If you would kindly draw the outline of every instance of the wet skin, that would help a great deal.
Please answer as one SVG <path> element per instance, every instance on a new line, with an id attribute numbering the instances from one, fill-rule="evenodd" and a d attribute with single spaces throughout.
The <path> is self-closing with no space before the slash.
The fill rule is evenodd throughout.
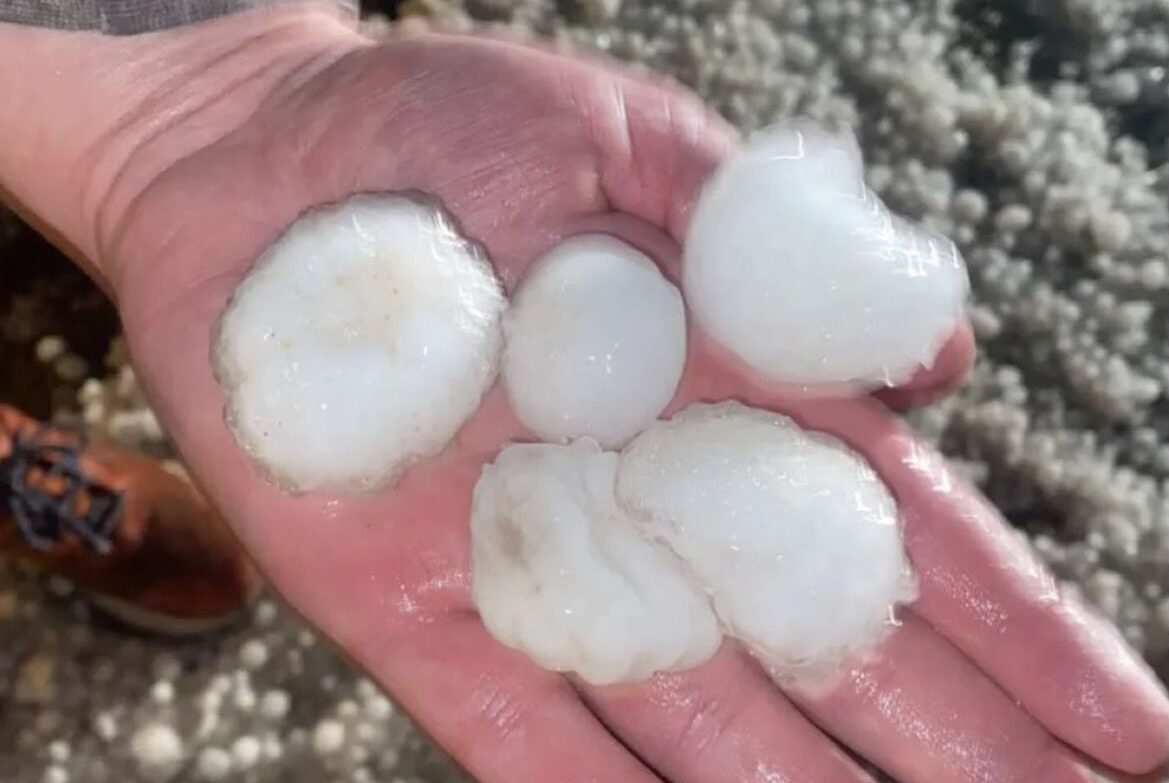
<path id="1" fill-rule="evenodd" d="M 693 329 L 686 371 L 671 411 L 693 401 L 730 398 L 778 410 L 838 436 L 872 460 L 902 506 L 909 553 L 920 579 L 921 595 L 877 653 L 828 690 L 780 689 L 730 643 L 702 667 L 635 685 L 595 688 L 543 670 L 492 640 L 474 615 L 468 577 L 470 491 L 481 467 L 508 440 L 524 436 L 498 385 L 446 454 L 416 466 L 393 491 L 371 497 L 288 496 L 262 481 L 233 442 L 222 421 L 223 398 L 207 363 L 212 323 L 253 257 L 305 208 L 365 191 L 421 190 L 439 197 L 469 236 L 484 245 L 509 292 L 530 263 L 566 236 L 589 231 L 610 232 L 642 249 L 677 282 L 679 247 L 697 188 L 736 141 L 730 130 L 678 87 L 509 41 L 415 34 L 375 47 L 329 19 L 319 19 L 285 40 L 275 33 L 256 54 L 258 79 L 188 97 L 189 116 L 141 138 L 136 153 L 108 184 L 94 231 L 74 212 L 59 219 L 60 229 L 117 297 L 136 364 L 182 453 L 285 598 L 372 674 L 465 766 L 483 781 L 853 782 L 869 779 L 837 744 L 842 743 L 907 783 L 1085 781 L 1078 755 L 1135 773 L 1150 770 L 1169 754 L 1169 704 L 1156 682 L 1110 630 L 1055 585 L 993 509 L 959 480 L 877 400 L 795 400 L 760 383 Z M 963 324 L 931 369 L 882 399 L 914 405 L 953 388 L 969 368 L 974 346 Z M 25 193 L 26 209 L 53 223 L 51 188 Z"/>

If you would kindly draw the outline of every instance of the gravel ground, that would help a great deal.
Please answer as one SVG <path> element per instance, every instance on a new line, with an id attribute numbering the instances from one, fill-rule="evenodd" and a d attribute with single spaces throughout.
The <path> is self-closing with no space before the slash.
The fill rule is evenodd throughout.
<path id="1" fill-rule="evenodd" d="M 935 0 L 820 0 L 809 4 L 774 0 L 496 0 L 410 0 L 407 11 L 459 20 L 463 15 L 551 34 L 674 73 L 746 131 L 794 113 L 854 123 L 862 136 L 872 182 L 894 206 L 956 236 L 970 261 L 975 290 L 972 315 L 983 350 L 973 379 L 955 399 L 914 416 L 916 422 L 1028 534 L 1051 566 L 1117 622 L 1130 641 L 1169 679 L 1169 234 L 1169 0 Z M 266 599 L 243 626 L 218 638 L 183 646 L 133 638 L 96 622 L 67 588 L 7 569 L 0 581 L 0 781 L 55 783 L 147 780 L 437 783 L 464 779 L 416 734 L 387 699 L 275 602 Z M 0 393 L 37 412 L 84 418 L 90 426 L 165 456 L 168 447 L 116 345 L 105 355 L 114 320 L 97 295 L 38 239 L 0 215 Z"/>

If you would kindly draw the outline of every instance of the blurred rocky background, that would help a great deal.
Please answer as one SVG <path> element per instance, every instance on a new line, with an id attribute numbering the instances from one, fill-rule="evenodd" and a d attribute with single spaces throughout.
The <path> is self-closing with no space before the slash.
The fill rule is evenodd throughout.
<path id="1" fill-rule="evenodd" d="M 913 416 L 916 424 L 989 494 L 1057 572 L 1116 622 L 1133 645 L 1169 678 L 1169 0 L 609 0 L 410 0 L 368 8 L 370 31 L 385 29 L 388 14 L 420 16 L 458 27 L 472 19 L 537 32 L 666 71 L 693 87 L 745 131 L 795 113 L 855 124 L 867 156 L 870 182 L 895 206 L 958 239 L 971 266 L 975 294 L 971 313 L 983 349 L 973 379 L 954 399 Z M 185 645 L 135 638 L 97 621 L 67 584 L 42 580 L 0 563 L 0 780 L 16 783 L 101 783 L 105 781 L 215 781 L 313 783 L 443 783 L 465 779 L 414 731 L 389 700 L 271 598 L 262 600 L 242 627 L 211 639 Z M 85 422 L 90 428 L 166 458 L 170 447 L 140 392 L 118 341 L 116 318 L 100 293 L 32 231 L 0 212 L 0 397 L 38 415 Z"/>

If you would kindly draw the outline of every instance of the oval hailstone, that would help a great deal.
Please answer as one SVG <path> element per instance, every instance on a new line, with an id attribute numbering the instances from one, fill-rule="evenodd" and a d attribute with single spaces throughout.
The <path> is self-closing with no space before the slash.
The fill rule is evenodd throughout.
<path id="1" fill-rule="evenodd" d="M 486 466 L 474 491 L 471 522 L 473 598 L 486 628 L 502 643 L 522 651 L 547 670 L 575 672 L 594 684 L 637 681 L 663 670 L 687 668 L 707 659 L 717 648 L 722 636 L 705 595 L 685 578 L 671 553 L 646 541 L 613 499 L 618 456 L 584 439 L 569 446 L 536 444 L 506 446 L 492 465 Z"/>
<path id="2" fill-rule="evenodd" d="M 764 376 L 776 382 L 820 387 L 869 388 L 906 381 L 919 367 L 931 364 L 959 321 L 969 287 L 965 265 L 954 243 L 891 213 L 864 183 L 861 152 L 852 133 L 828 131 L 801 121 L 761 131 L 715 173 L 700 195 L 684 245 L 683 288 L 696 319 L 716 341 Z"/>
<path id="3" fill-rule="evenodd" d="M 218 324 L 213 345 L 213 368 L 227 399 L 227 421 L 237 441 L 264 471 L 286 489 L 361 491 L 385 485 L 412 461 L 441 451 L 476 409 L 495 376 L 501 340 L 500 318 L 506 302 L 490 265 L 455 230 L 441 209 L 403 196 L 362 195 L 304 214 L 264 253 L 234 293 Z"/>
<path id="4" fill-rule="evenodd" d="M 573 237 L 561 243 L 528 271 L 504 320 L 505 347 L 501 374 L 519 420 L 544 440 L 556 443 L 589 436 L 608 448 L 621 445 L 655 420 L 672 398 L 682 374 L 686 351 L 685 311 L 680 292 L 664 278 L 651 259 L 615 237 L 596 234 Z"/>
<path id="5" fill-rule="evenodd" d="M 858 455 L 828 436 L 806 432 L 785 416 L 732 403 L 696 404 L 641 434 L 623 452 L 617 477 L 617 501 L 639 521 L 645 534 L 668 545 L 712 598 L 715 611 L 729 634 L 743 641 L 778 677 L 819 675 L 879 642 L 896 606 L 914 597 L 913 580 L 903 545 L 895 502 L 873 469 Z"/>

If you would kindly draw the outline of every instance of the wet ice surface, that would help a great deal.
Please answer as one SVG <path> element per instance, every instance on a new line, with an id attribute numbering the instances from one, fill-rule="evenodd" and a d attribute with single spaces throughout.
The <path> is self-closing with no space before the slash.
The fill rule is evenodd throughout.
<path id="1" fill-rule="evenodd" d="M 743 150 L 721 167 L 702 190 L 684 245 L 684 285 L 688 303 L 700 324 L 720 343 L 770 380 L 796 385 L 868 388 L 904 381 L 922 366 L 929 366 L 958 323 L 969 284 L 964 264 L 954 242 L 890 212 L 878 195 L 864 183 L 863 160 L 854 136 L 848 130 L 832 131 L 808 122 L 790 122 L 768 128 L 749 138 Z"/>
<path id="2" fill-rule="evenodd" d="M 228 423 L 240 444 L 267 474 L 289 490 L 365 490 L 385 485 L 413 460 L 440 452 L 475 409 L 495 376 L 501 339 L 499 321 L 505 302 L 489 263 L 458 235 L 446 217 L 432 205 L 406 197 L 364 195 L 304 214 L 266 251 L 234 293 L 216 329 L 213 364 L 226 397 Z"/>
<path id="3" fill-rule="evenodd" d="M 542 439 L 551 442 L 589 436 L 608 448 L 620 446 L 655 419 L 670 401 L 681 376 L 686 352 L 685 314 L 680 292 L 667 281 L 649 258 L 614 237 L 593 234 L 569 238 L 527 272 L 504 320 L 505 347 L 502 373 L 516 416 Z"/>
<path id="4" fill-rule="evenodd" d="M 475 490 L 472 515 L 472 565 L 474 600 L 485 625 L 498 640 L 524 651 L 544 668 L 578 673 L 593 684 L 640 681 L 657 671 L 687 668 L 711 656 L 722 638 L 704 593 L 686 579 L 674 557 L 642 538 L 634 521 L 618 506 L 614 493 L 619 457 L 589 441 L 578 441 L 570 446 L 538 444 L 508 446 L 484 472 Z"/>
<path id="5" fill-rule="evenodd" d="M 752 649 L 778 677 L 803 677 L 829 674 L 848 659 L 873 647 L 893 619 L 895 606 L 914 598 L 912 573 L 902 543 L 897 508 L 886 487 L 864 459 L 832 438 L 804 431 L 787 417 L 733 403 L 695 405 L 637 437 L 623 453 L 617 484 L 618 499 L 642 520 L 642 531 L 675 551 L 710 594 L 717 612 L 730 633 Z"/>
<path id="6" fill-rule="evenodd" d="M 744 642 L 778 678 L 827 677 L 877 644 L 893 619 L 895 607 L 914 596 L 912 575 L 901 540 L 897 510 L 886 488 L 863 459 L 832 439 L 804 431 L 786 417 L 732 403 L 694 405 L 638 436 L 619 456 L 584 441 L 571 446 L 517 445 L 506 447 L 476 485 L 472 517 L 472 578 L 476 606 L 493 636 L 550 669 L 575 672 L 594 683 L 637 681 L 657 671 L 693 666 L 713 654 L 718 640 L 712 608 L 728 634 Z"/>

